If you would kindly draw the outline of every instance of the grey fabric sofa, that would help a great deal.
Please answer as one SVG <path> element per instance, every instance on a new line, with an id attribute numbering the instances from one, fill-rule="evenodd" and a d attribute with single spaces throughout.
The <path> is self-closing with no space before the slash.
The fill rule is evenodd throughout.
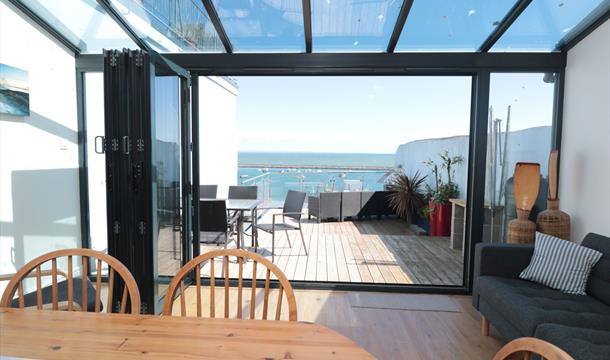
<path id="1" fill-rule="evenodd" d="M 576 359 L 609 359 L 610 347 L 610 238 L 591 233 L 583 240 L 582 245 L 601 251 L 604 255 L 593 269 L 587 284 L 587 296 L 566 294 L 535 283 L 519 279 L 519 274 L 530 262 L 533 252 L 533 245 L 492 244 L 477 244 L 475 252 L 475 273 L 473 293 L 473 304 L 487 321 L 492 325 L 508 340 L 526 336 L 534 336 L 550 342 L 562 348 Z"/>

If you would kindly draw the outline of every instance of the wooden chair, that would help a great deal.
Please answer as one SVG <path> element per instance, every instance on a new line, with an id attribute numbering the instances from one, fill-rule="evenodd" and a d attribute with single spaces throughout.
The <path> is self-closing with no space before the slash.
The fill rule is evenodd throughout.
<path id="1" fill-rule="evenodd" d="M 180 300 L 181 316 L 186 316 L 186 311 L 183 279 L 195 270 L 195 275 L 197 318 L 202 316 L 201 275 L 202 262 L 210 261 L 210 298 L 209 302 L 211 319 L 215 317 L 215 296 L 216 280 L 214 266 L 215 258 L 223 258 L 224 280 L 224 318 L 229 318 L 229 257 L 237 257 L 238 268 L 237 318 L 243 318 L 242 311 L 243 268 L 245 260 L 253 260 L 253 264 L 250 306 L 250 318 L 254 320 L 256 304 L 256 292 L 257 268 L 260 264 L 266 268 L 265 276 L 264 295 L 262 314 L 263 321 L 268 319 L 270 284 L 270 277 L 272 273 L 276 276 L 280 284 L 275 314 L 275 320 L 280 320 L 282 301 L 285 294 L 289 309 L 289 321 L 297 321 L 297 308 L 294 293 L 289 281 L 280 269 L 268 260 L 255 253 L 239 249 L 223 249 L 209 252 L 196 257 L 181 268 L 172 280 L 167 291 L 163 308 L 162 315 L 172 315 L 173 304 L 178 287 L 180 291 Z"/>
<path id="2" fill-rule="evenodd" d="M 48 273 L 41 269 L 42 265 L 51 261 L 52 295 L 51 310 L 57 310 L 64 309 L 70 311 L 80 310 L 87 311 L 87 276 L 81 276 L 82 285 L 81 304 L 75 303 L 74 298 L 73 257 L 77 256 L 82 258 L 82 274 L 87 274 L 89 258 L 97 260 L 97 269 L 102 269 L 102 262 L 108 264 L 109 271 L 108 276 L 108 287 L 107 312 L 113 312 L 113 289 L 116 272 L 125 284 L 119 306 L 120 313 L 125 313 L 128 294 L 131 305 L 130 309 L 132 314 L 140 314 L 140 297 L 138 287 L 133 277 L 127 268 L 115 258 L 101 252 L 89 249 L 78 248 L 59 250 L 48 253 L 38 257 L 25 264 L 12 278 L 6 288 L 0 301 L 0 307 L 11 307 L 16 291 L 18 295 L 17 300 L 19 308 L 25 308 L 24 295 L 24 280 L 29 277 L 36 277 L 36 308 L 40 310 L 49 308 L 43 304 L 43 288 L 41 278 Z M 67 257 L 67 271 L 64 275 L 67 280 L 67 304 L 61 305 L 58 299 L 58 274 L 62 273 L 57 267 L 58 258 Z M 95 312 L 101 312 L 101 271 L 97 271 L 95 291 Z"/>
<path id="3" fill-rule="evenodd" d="M 541 356 L 543 360 L 574 360 L 571 356 L 561 349 L 554 345 L 545 341 L 531 337 L 521 337 L 510 342 L 500 349 L 493 358 L 493 360 L 518 359 L 517 355 L 523 355 L 523 359 L 528 360 L 532 359 L 532 355 L 537 355 Z"/>

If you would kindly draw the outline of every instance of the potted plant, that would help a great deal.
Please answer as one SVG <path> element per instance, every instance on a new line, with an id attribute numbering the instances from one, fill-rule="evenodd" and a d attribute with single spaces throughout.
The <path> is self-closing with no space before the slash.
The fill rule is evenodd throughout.
<path id="1" fill-rule="evenodd" d="M 406 221 L 410 224 L 414 216 L 425 203 L 424 194 L 421 189 L 427 176 L 422 177 L 419 171 L 411 176 L 406 175 L 403 171 L 399 171 L 392 176 L 387 183 L 386 188 L 390 193 L 387 198 L 390 207 L 395 211 L 398 216 Z"/>
<path id="2" fill-rule="evenodd" d="M 451 156 L 446 149 L 438 155 L 441 159 L 440 166 L 431 159 L 424 162 L 431 170 L 435 179 L 434 188 L 429 187 L 430 195 L 428 204 L 430 227 L 430 236 L 449 236 L 451 231 L 451 220 L 452 210 L 449 200 L 459 196 L 459 190 L 457 186 L 453 181 L 455 173 L 455 167 L 461 165 L 464 160 L 462 156 Z M 443 179 L 442 170 L 446 171 L 446 180 Z"/>

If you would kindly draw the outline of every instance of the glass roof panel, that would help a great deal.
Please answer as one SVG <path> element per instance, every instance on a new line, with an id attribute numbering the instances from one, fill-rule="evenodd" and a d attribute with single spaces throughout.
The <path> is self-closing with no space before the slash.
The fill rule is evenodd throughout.
<path id="1" fill-rule="evenodd" d="M 84 53 L 101 53 L 102 49 L 138 48 L 135 44 L 95 0 L 80 0 L 76 1 L 54 0 L 22 0 L 22 3 L 44 20 Z"/>
<path id="2" fill-rule="evenodd" d="M 402 0 L 315 0 L 310 2 L 312 7 L 312 42 L 313 52 L 382 52 L 386 50 L 390 38 L 403 2 Z"/>
<path id="3" fill-rule="evenodd" d="M 111 4 L 123 17 L 134 31 L 154 49 L 159 52 L 224 52 L 224 48 L 215 30 L 203 5 L 200 0 L 111 0 Z"/>
<path id="4" fill-rule="evenodd" d="M 515 3 L 515 0 L 466 0 L 462 1 L 448 0 L 426 0 L 424 1 L 414 1 L 396 48 L 395 52 L 422 51 L 456 51 L 471 52 L 476 51 L 483 42 L 489 36 Z"/>
<path id="5" fill-rule="evenodd" d="M 490 51 L 551 51 L 555 49 L 559 42 L 585 19 L 590 16 L 596 17 L 610 8 L 610 0 L 533 0 L 532 2 L 496 43 Z"/>
<path id="6" fill-rule="evenodd" d="M 257 1 L 243 0 L 213 0 L 214 5 L 223 26 L 233 46 L 235 52 L 304 52 L 305 46 L 303 20 L 302 0 L 261 0 Z"/>

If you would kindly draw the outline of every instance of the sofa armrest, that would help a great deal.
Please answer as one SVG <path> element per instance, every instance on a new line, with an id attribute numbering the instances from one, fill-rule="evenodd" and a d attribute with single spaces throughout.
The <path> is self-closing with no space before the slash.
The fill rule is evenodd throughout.
<path id="1" fill-rule="evenodd" d="M 529 265 L 533 254 L 534 246 L 527 244 L 501 244 L 479 243 L 475 248 L 474 274 L 473 291 L 473 304 L 478 309 L 478 299 L 479 295 L 477 287 L 478 278 L 481 276 L 494 276 L 512 278 L 518 278 L 521 271 Z"/>

